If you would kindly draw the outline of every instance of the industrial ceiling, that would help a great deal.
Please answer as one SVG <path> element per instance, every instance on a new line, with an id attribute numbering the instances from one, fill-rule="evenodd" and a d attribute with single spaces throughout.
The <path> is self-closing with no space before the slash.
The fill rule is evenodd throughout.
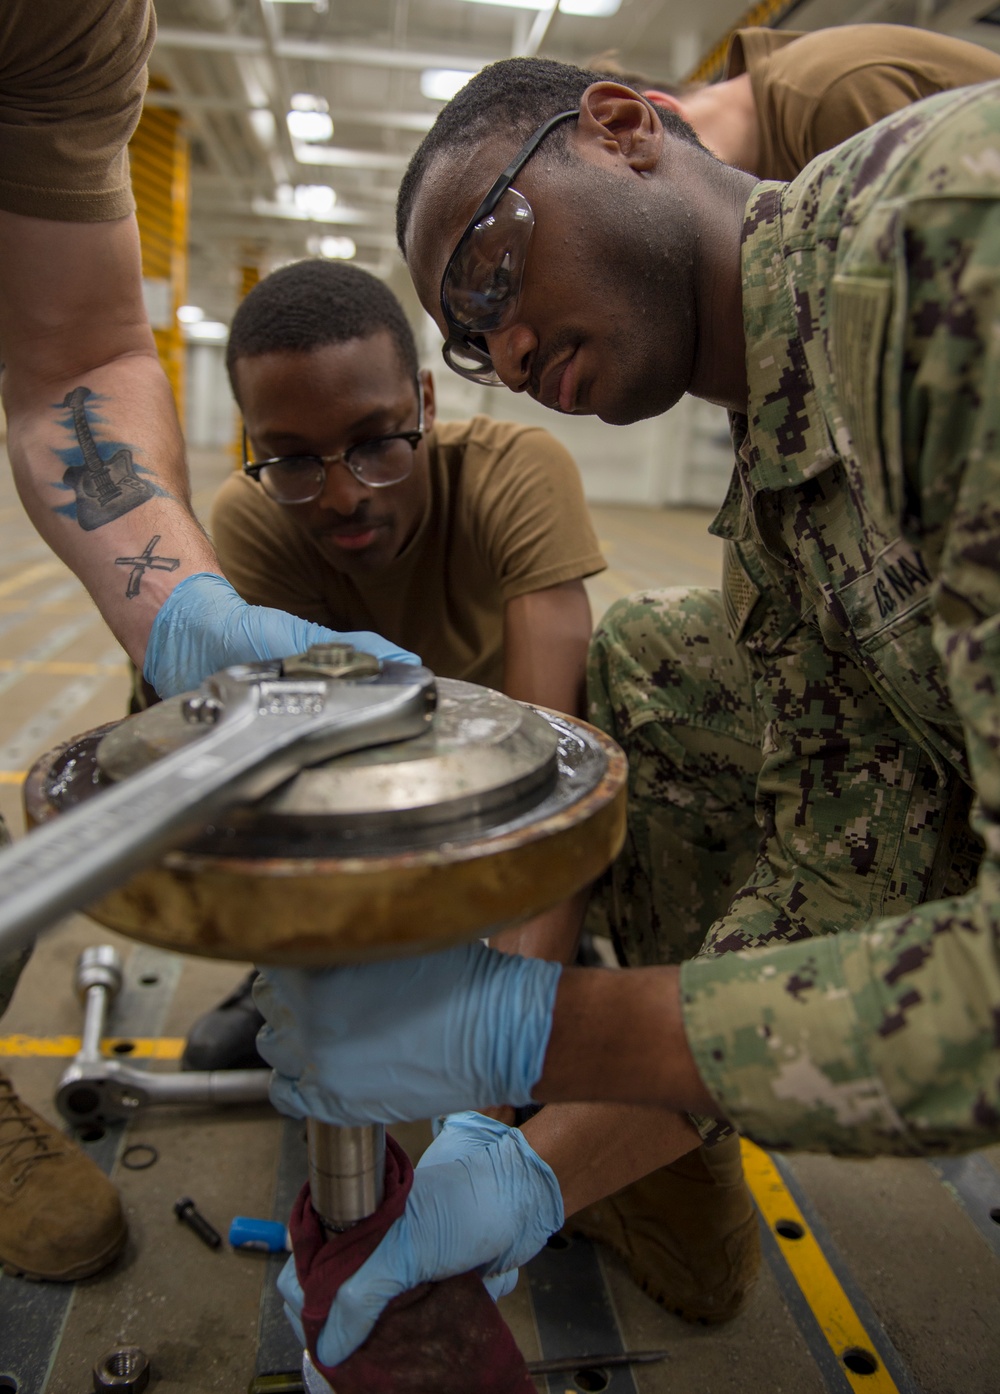
<path id="1" fill-rule="evenodd" d="M 407 161 L 442 104 L 427 94 L 435 72 L 471 73 L 490 61 L 518 54 L 537 54 L 583 64 L 594 55 L 613 48 L 627 67 L 674 81 L 689 75 L 731 29 L 753 12 L 785 28 L 809 30 L 844 22 L 881 21 L 917 24 L 1000 48 L 1000 6 L 983 0 L 770 0 L 748 8 L 744 0 L 622 0 L 613 14 L 611 0 L 519 0 L 518 4 L 470 0 L 157 0 L 159 34 L 150 69 L 168 87 L 150 92 L 150 103 L 179 107 L 192 140 L 189 300 L 213 319 L 229 321 L 237 296 L 240 265 L 259 265 L 263 271 L 308 254 L 347 255 L 385 277 L 399 270 L 393 230 L 394 193 Z"/>

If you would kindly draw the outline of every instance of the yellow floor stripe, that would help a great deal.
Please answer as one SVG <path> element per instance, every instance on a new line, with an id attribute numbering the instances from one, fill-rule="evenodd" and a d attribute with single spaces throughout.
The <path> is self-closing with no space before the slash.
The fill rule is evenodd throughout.
<path id="1" fill-rule="evenodd" d="M 80 1049 L 80 1036 L 53 1036 L 39 1037 L 22 1034 L 0 1035 L 0 1057 L 31 1058 L 73 1058 Z M 102 1039 L 102 1052 L 109 1057 L 174 1061 L 180 1059 L 185 1043 L 183 1038 L 167 1038 L 110 1037 Z M 132 1045 L 131 1050 L 116 1050 L 115 1045 Z"/>
<path id="2" fill-rule="evenodd" d="M 740 1139 L 745 1177 L 756 1202 L 841 1369 L 852 1390 L 870 1391 L 874 1394 L 899 1394 L 898 1386 L 885 1368 L 874 1344 L 772 1160 L 765 1151 L 746 1139 Z M 844 1354 L 853 1348 L 869 1352 L 878 1359 L 878 1367 L 870 1373 L 857 1374 L 844 1364 Z M 779 1227 L 784 1221 L 801 1230 L 801 1237 L 787 1237 Z"/>
<path id="3" fill-rule="evenodd" d="M 45 561 L 31 566 L 0 583 L 0 597 L 6 596 L 48 577 L 60 572 L 66 572 L 61 562 L 51 561 Z"/>
<path id="4" fill-rule="evenodd" d="M 0 785 L 20 786 L 24 781 L 27 774 L 27 770 L 15 771 L 8 771 L 0 770 Z"/>

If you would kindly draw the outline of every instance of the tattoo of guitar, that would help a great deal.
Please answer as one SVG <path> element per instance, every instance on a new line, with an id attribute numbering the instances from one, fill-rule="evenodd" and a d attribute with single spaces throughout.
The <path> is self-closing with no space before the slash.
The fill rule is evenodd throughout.
<path id="1" fill-rule="evenodd" d="M 74 490 L 76 497 L 76 519 L 84 530 L 93 530 L 121 516 L 154 496 L 156 492 L 153 485 L 136 473 L 132 451 L 120 446 L 107 461 L 100 455 L 89 425 L 84 404 L 93 394 L 89 388 L 81 385 L 68 393 L 62 405 L 72 410 L 74 430 L 84 457 L 84 466 L 71 466 L 64 472 L 63 483 Z"/>
<path id="2" fill-rule="evenodd" d="M 154 535 L 139 556 L 117 558 L 114 564 L 131 568 L 125 598 L 132 599 L 139 595 L 143 576 L 148 569 L 172 572 L 180 566 L 180 559 L 162 557 L 155 555 L 155 548 L 161 539 L 161 535 Z"/>

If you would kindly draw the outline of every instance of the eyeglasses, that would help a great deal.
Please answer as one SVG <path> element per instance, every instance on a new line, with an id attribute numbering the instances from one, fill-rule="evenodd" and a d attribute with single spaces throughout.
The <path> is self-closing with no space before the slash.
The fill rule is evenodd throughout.
<path id="1" fill-rule="evenodd" d="M 289 505 L 308 503 L 319 497 L 323 491 L 329 466 L 342 463 L 358 481 L 371 488 L 383 488 L 400 482 L 411 474 L 416 449 L 424 435 L 423 386 L 419 376 L 416 380 L 418 416 L 416 429 L 377 437 L 362 441 L 334 455 L 296 455 L 275 457 L 255 462 L 249 462 L 245 424 L 242 431 L 243 453 L 243 472 L 259 482 L 270 497 L 280 504 Z"/>
<path id="2" fill-rule="evenodd" d="M 554 115 L 536 131 L 489 190 L 470 221 L 449 260 L 441 280 L 440 307 L 449 332 L 442 351 L 449 368 L 470 381 L 488 385 L 501 385 L 483 334 L 501 329 L 511 318 L 519 296 L 528 246 L 535 220 L 529 201 L 510 185 L 546 137 L 559 124 L 579 117 L 578 109 Z"/>

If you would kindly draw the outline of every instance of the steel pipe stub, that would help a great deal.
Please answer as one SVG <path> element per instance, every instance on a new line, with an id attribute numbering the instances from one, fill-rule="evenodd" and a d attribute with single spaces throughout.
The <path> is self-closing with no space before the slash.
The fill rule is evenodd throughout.
<path id="1" fill-rule="evenodd" d="M 319 965 L 427 951 L 478 936 L 556 904 L 595 879 L 617 854 L 624 836 L 626 762 L 616 744 L 584 722 L 523 706 L 487 689 L 456 681 L 438 680 L 439 706 L 430 735 L 336 758 L 302 773 L 267 800 L 242 807 L 88 907 L 93 918 L 133 938 L 181 952 L 262 962 Z M 199 735 L 182 717 L 181 699 L 173 699 L 121 723 L 83 735 L 43 756 L 29 772 L 24 797 L 29 823 L 43 823 L 92 796 L 108 781 L 125 777 Z"/>

